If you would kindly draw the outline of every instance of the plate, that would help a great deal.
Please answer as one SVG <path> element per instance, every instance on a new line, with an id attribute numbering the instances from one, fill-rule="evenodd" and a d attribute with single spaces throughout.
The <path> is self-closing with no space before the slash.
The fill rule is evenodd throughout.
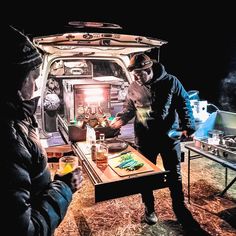
<path id="1" fill-rule="evenodd" d="M 110 140 L 106 140 L 105 142 L 108 147 L 108 150 L 110 153 L 123 151 L 124 150 L 128 147 L 128 143 L 125 142 L 125 141 L 114 139 Z"/>

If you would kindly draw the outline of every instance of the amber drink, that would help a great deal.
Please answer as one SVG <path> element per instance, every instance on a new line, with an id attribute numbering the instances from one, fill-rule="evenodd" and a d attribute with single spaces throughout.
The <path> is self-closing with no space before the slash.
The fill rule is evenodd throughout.
<path id="1" fill-rule="evenodd" d="M 97 148 L 96 163 L 97 167 L 103 170 L 104 169 L 108 166 L 108 148 L 104 141 L 105 141 L 105 137 L 104 134 L 100 134 L 99 140 L 100 140 Z"/>

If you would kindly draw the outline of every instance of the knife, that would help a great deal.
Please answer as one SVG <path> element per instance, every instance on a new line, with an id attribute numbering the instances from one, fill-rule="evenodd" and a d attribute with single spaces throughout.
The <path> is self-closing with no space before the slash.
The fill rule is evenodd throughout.
<path id="1" fill-rule="evenodd" d="M 125 151 L 123 152 L 109 156 L 108 155 L 108 159 L 112 159 L 123 155 L 131 152 L 132 151 Z"/>

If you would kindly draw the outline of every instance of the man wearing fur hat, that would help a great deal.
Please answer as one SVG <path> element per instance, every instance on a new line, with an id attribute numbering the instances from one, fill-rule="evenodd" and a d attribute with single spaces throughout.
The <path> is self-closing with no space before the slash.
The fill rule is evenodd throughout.
<path id="1" fill-rule="evenodd" d="M 135 116 L 134 126 L 135 134 L 135 140 L 138 150 L 146 157 L 155 164 L 158 154 L 161 155 L 165 169 L 170 171 L 169 178 L 169 187 L 171 195 L 173 209 L 178 221 L 182 224 L 184 228 L 192 228 L 198 225 L 187 208 L 184 202 L 184 194 L 182 189 L 181 168 L 181 159 L 180 138 L 192 135 L 195 130 L 194 120 L 188 94 L 178 79 L 174 76 L 167 73 L 163 65 L 151 59 L 146 54 L 140 53 L 131 57 L 130 63 L 128 70 L 132 72 L 135 79 L 129 87 L 127 96 L 124 104 L 124 108 L 122 112 L 118 113 L 115 120 L 111 126 L 117 129 L 119 129 Z M 155 212 L 153 191 L 148 190 L 142 193 L 142 200 L 145 206 L 144 222 L 150 224 L 154 224 L 158 221 Z M 173 139 L 170 134 L 175 130 L 180 130 L 179 119 L 181 122 L 181 130 L 179 139 Z"/>
<path id="2" fill-rule="evenodd" d="M 2 138 L 1 145 L 1 150 L 7 155 L 2 155 L 0 163 L 1 196 L 2 202 L 6 207 L 1 222 L 1 229 L 5 229 L 7 236 L 20 235 L 25 236 L 40 235 L 47 236 L 52 235 L 64 217 L 68 207 L 72 199 L 72 194 L 81 187 L 82 177 L 80 167 L 68 174 L 64 175 L 57 175 L 53 181 L 47 166 L 47 159 L 45 151 L 41 145 L 36 132 L 37 124 L 34 115 L 39 97 L 34 97 L 35 90 L 37 90 L 36 81 L 40 74 L 40 68 L 42 61 L 41 55 L 31 42 L 28 37 L 13 27 L 9 26 L 5 26 L 4 31 L 5 46 L 7 47 L 4 63 L 4 69 L 9 76 L 1 82 L 6 90 L 1 96 L 0 102 L 2 111 L 0 119 L 1 131 Z"/>

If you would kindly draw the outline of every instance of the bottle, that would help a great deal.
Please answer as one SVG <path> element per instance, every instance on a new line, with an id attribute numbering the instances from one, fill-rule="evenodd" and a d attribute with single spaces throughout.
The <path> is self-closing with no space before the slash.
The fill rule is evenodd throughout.
<path id="1" fill-rule="evenodd" d="M 104 126 L 102 127 L 109 127 L 109 124 L 108 119 L 106 114 L 104 114 L 103 117 L 104 122 Z"/>
<path id="2" fill-rule="evenodd" d="M 96 134 L 94 128 L 90 127 L 92 126 L 87 125 L 86 128 L 86 143 L 89 148 L 91 148 L 92 141 L 95 141 L 96 143 Z"/>
<path id="3" fill-rule="evenodd" d="M 105 134 L 104 133 L 100 133 L 99 136 L 99 143 L 101 144 L 105 143 Z"/>
<path id="4" fill-rule="evenodd" d="M 91 151 L 91 157 L 92 161 L 94 161 L 95 162 L 97 158 L 97 148 L 96 141 L 94 140 L 92 140 Z"/>
<path id="5" fill-rule="evenodd" d="M 87 115 L 85 115 L 81 128 L 84 129 L 85 129 L 87 124 L 88 124 L 89 120 L 89 116 Z"/>
<path id="6" fill-rule="evenodd" d="M 97 149 L 96 163 L 97 167 L 101 169 L 102 170 L 106 169 L 106 168 L 108 165 L 108 147 L 105 142 L 105 134 L 101 133 L 99 136 L 99 141 L 100 139 Z"/>

